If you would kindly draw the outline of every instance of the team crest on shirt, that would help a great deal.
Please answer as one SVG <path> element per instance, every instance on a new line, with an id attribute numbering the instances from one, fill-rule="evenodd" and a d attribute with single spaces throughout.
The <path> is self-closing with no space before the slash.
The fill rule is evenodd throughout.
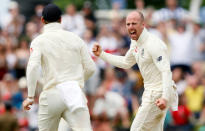
<path id="1" fill-rule="evenodd" d="M 159 62 L 162 60 L 162 56 L 159 56 L 157 59 L 158 63 Z"/>
<path id="2" fill-rule="evenodd" d="M 33 48 L 30 48 L 30 53 L 34 52 L 33 51 Z"/>

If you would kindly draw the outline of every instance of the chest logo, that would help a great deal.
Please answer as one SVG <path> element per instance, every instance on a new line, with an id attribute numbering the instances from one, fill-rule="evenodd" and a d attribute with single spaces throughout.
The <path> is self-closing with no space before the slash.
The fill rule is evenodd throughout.
<path id="1" fill-rule="evenodd" d="M 162 60 L 162 56 L 159 56 L 157 59 L 158 63 L 159 62 Z"/>

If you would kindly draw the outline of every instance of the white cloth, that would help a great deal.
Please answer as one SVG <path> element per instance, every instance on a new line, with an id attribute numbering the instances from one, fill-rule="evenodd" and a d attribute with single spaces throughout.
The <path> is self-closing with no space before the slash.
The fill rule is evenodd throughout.
<path id="1" fill-rule="evenodd" d="M 171 104 L 170 102 L 171 108 L 173 111 L 177 111 L 178 109 L 178 100 L 179 102 L 178 98 L 178 94 L 176 85 L 173 80 L 173 94 Z"/>
<path id="2" fill-rule="evenodd" d="M 87 102 L 86 98 L 81 89 L 79 86 L 78 82 L 76 81 L 67 81 L 69 82 L 65 82 L 57 85 L 56 88 L 59 89 L 62 94 L 61 96 L 67 106 L 71 111 L 72 112 L 79 108 L 86 108 L 87 106 Z"/>
<path id="3" fill-rule="evenodd" d="M 62 118 L 61 119 L 59 123 L 58 131 L 72 131 L 69 126 L 67 122 Z"/>
<path id="4" fill-rule="evenodd" d="M 72 130 L 73 131 L 92 131 L 92 129 L 90 121 L 90 117 L 88 109 L 88 107 L 84 108 L 79 108 L 72 112 L 71 111 L 67 106 L 61 97 L 62 95 L 61 91 L 55 87 L 51 88 L 50 88 L 47 90 L 42 91 L 39 98 L 39 104 L 38 119 L 38 123 L 39 131 L 57 131 L 59 123 L 62 117 L 65 121 L 66 121 L 68 125 Z"/>
<path id="5" fill-rule="evenodd" d="M 29 60 L 27 67 L 27 72 L 28 92 L 28 96 L 34 96 L 35 92 L 36 84 L 37 80 L 39 77 L 37 72 L 39 71 L 39 66 L 43 67 L 42 68 L 42 73 L 44 84 L 43 90 L 50 89 L 48 88 L 54 87 L 58 84 L 68 81 L 76 81 L 79 83 L 80 87 L 84 87 L 84 81 L 88 79 L 94 72 L 96 67 L 91 57 L 88 52 L 87 46 L 80 37 L 71 32 L 66 31 L 62 29 L 60 23 L 49 23 L 44 26 L 44 32 L 33 40 L 31 44 L 30 50 L 31 52 Z"/>
<path id="6" fill-rule="evenodd" d="M 155 103 L 157 99 L 161 97 L 162 95 L 162 91 L 146 90 L 145 90 L 142 97 L 142 102 L 140 107 L 138 108 L 137 113 L 135 117 L 131 126 L 131 127 L 130 131 L 163 131 L 164 124 L 164 120 L 168 109 L 168 106 L 166 109 L 162 110 L 159 109 L 159 107 L 157 107 Z"/>

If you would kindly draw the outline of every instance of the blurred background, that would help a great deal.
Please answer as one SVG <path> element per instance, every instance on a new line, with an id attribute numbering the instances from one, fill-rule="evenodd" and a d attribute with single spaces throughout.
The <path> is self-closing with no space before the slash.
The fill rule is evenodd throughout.
<path id="1" fill-rule="evenodd" d="M 49 3 L 55 3 L 63 10 L 62 23 L 63 28 L 67 30 L 75 33 L 81 37 L 87 45 L 91 55 L 97 66 L 97 70 L 93 76 L 86 82 L 85 91 L 91 116 L 92 125 L 94 131 L 128 131 L 131 124 L 141 102 L 141 98 L 143 91 L 143 79 L 136 64 L 131 69 L 125 70 L 114 67 L 95 57 L 91 51 L 94 43 L 99 42 L 103 49 L 107 52 L 118 55 L 124 55 L 129 48 L 130 42 L 125 25 L 125 18 L 130 11 L 139 10 L 145 15 L 146 28 L 165 42 L 168 46 L 173 74 L 173 79 L 176 83 L 179 97 L 179 110 L 174 112 L 170 110 L 167 114 L 164 129 L 166 131 L 205 131 L 205 26 L 205 0 L 74 0 L 10 0 L 0 0 L 0 19 L 0 131 L 38 131 L 37 124 L 38 100 L 39 95 L 42 90 L 43 82 L 40 77 L 36 93 L 35 102 L 30 111 L 23 111 L 22 106 L 22 102 L 27 96 L 27 89 L 25 75 L 25 71 L 29 56 L 29 47 L 32 40 L 42 32 L 43 25 L 40 20 L 41 14 L 44 6 Z M 61 121 L 59 131 L 71 131 L 65 123 Z"/>

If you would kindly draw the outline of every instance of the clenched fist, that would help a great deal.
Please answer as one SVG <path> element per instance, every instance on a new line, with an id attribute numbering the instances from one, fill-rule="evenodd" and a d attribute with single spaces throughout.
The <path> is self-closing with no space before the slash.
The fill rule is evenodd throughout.
<path id="1" fill-rule="evenodd" d="M 160 98 L 155 101 L 156 106 L 157 106 L 162 110 L 164 110 L 167 106 L 167 101 L 164 99 L 162 98 Z"/>
<path id="2" fill-rule="evenodd" d="M 28 98 L 24 100 L 23 105 L 23 109 L 26 110 L 30 110 L 30 106 L 34 103 L 34 99 L 33 98 L 31 99 L 32 98 Z"/>
<path id="3" fill-rule="evenodd" d="M 102 51 L 102 49 L 100 45 L 96 43 L 95 45 L 94 43 L 94 45 L 92 49 L 92 50 L 94 54 L 94 55 L 99 57 Z"/>

